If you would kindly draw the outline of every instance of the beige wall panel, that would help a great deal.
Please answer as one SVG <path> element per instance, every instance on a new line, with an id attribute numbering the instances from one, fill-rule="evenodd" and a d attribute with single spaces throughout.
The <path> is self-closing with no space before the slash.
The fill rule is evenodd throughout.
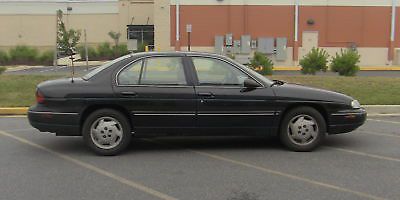
<path id="1" fill-rule="evenodd" d="M 85 41 L 84 40 L 83 35 L 83 30 L 86 29 L 87 35 L 87 43 L 92 43 L 113 42 L 113 40 L 108 36 L 108 32 L 111 31 L 119 32 L 118 19 L 118 14 L 94 14 L 92 15 L 74 15 L 64 16 L 64 21 L 69 23 L 66 23 L 67 28 L 71 28 L 81 30 L 82 32 L 81 42 Z"/>
<path id="2" fill-rule="evenodd" d="M 134 25 L 150 25 L 154 24 L 154 5 L 153 1 L 149 0 L 123 0 L 119 1 L 119 30 L 121 33 L 121 42 L 127 42 L 127 25 L 133 24 Z M 159 1 L 165 1 L 163 0 L 156 0 Z"/>
<path id="3" fill-rule="evenodd" d="M 386 48 L 357 48 L 359 53 L 361 56 L 360 62 L 359 66 L 383 66 L 387 64 L 388 49 Z M 329 60 L 337 53 L 335 52 L 340 52 L 342 48 L 332 47 L 321 47 L 326 50 L 329 55 L 331 56 Z M 300 59 L 304 57 L 308 52 L 303 48 L 299 48 L 299 57 Z"/>
<path id="4" fill-rule="evenodd" d="M 56 21 L 55 16 L 47 15 L 0 15 L 0 46 L 30 45 L 33 46 L 51 46 L 55 45 L 56 37 L 56 32 L 55 27 Z"/>
<path id="5" fill-rule="evenodd" d="M 170 7 L 169 0 L 157 0 L 154 5 L 154 12 L 155 38 L 155 50 L 160 51 L 167 51 L 171 50 L 170 47 L 170 36 L 171 32 L 170 27 L 171 29 L 170 22 Z"/>

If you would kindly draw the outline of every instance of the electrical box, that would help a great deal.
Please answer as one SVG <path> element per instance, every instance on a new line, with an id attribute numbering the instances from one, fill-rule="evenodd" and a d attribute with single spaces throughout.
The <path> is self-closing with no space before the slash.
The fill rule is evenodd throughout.
<path id="1" fill-rule="evenodd" d="M 231 33 L 227 34 L 226 33 L 225 41 L 225 45 L 228 46 L 233 46 L 233 34 Z"/>
<path id="2" fill-rule="evenodd" d="M 287 38 L 281 37 L 279 38 L 277 38 L 276 55 L 276 60 L 279 61 L 285 61 L 287 58 Z"/>
<path id="3" fill-rule="evenodd" d="M 127 50 L 133 52 L 133 51 L 137 51 L 138 49 L 138 40 L 136 39 L 128 39 L 127 42 Z"/>
<path id="4" fill-rule="evenodd" d="M 241 38 L 241 50 L 240 50 L 242 54 L 250 54 L 251 52 L 251 36 L 249 35 L 242 35 Z"/>
<path id="5" fill-rule="evenodd" d="M 233 45 L 233 53 L 238 54 L 240 53 L 241 49 L 241 41 L 239 40 L 234 40 Z"/>
<path id="6" fill-rule="evenodd" d="M 258 44 L 257 51 L 266 54 L 273 54 L 274 52 L 274 38 L 266 37 L 261 37 L 263 38 L 258 38 Z"/>
<path id="7" fill-rule="evenodd" d="M 224 36 L 215 36 L 215 53 L 221 55 L 223 54 L 224 48 Z"/>
<path id="8" fill-rule="evenodd" d="M 251 49 L 256 49 L 257 47 L 257 40 L 251 40 Z"/>

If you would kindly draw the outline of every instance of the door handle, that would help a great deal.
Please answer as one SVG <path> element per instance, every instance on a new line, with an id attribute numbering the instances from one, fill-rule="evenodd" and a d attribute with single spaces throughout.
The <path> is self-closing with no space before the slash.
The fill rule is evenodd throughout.
<path id="1" fill-rule="evenodd" d="M 214 98 L 214 94 L 210 92 L 201 92 L 197 94 L 199 95 L 197 96 L 208 98 Z"/>
<path id="2" fill-rule="evenodd" d="M 135 92 L 130 92 L 126 91 L 124 92 L 120 92 L 120 93 L 122 96 L 131 97 L 137 96 L 137 93 Z"/>

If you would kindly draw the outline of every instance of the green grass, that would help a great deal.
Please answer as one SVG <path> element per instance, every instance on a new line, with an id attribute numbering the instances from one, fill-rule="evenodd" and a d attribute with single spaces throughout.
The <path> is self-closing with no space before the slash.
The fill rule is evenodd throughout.
<path id="1" fill-rule="evenodd" d="M 273 76 L 267 78 L 274 79 L 284 80 L 288 82 L 297 83 L 314 87 L 327 89 L 343 93 L 351 96 L 359 100 L 362 104 L 391 105 L 389 104 L 400 105 L 400 77 L 350 77 L 328 76 Z M 29 106 L 35 104 L 35 93 L 36 85 L 41 82 L 47 80 L 59 78 L 60 76 L 27 75 L 4 75 L 0 75 L 0 107 L 8 107 Z"/>
<path id="2" fill-rule="evenodd" d="M 32 75 L 0 75 L 0 107 L 10 107 L 29 106 L 35 104 L 35 97 L 36 85 L 43 81 L 53 79 L 60 77 L 61 76 L 54 76 Z"/>
<path id="3" fill-rule="evenodd" d="M 361 104 L 368 105 L 400 105 L 400 78 L 394 77 L 350 77 L 328 76 L 273 76 L 267 78 L 282 80 L 293 83 L 297 83 L 309 86 L 331 90 L 343 93 L 348 95 L 360 101 Z"/>

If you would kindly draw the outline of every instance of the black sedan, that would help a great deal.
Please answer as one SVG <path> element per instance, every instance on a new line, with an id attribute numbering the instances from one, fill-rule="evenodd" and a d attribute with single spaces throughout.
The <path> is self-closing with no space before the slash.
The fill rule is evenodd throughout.
<path id="1" fill-rule="evenodd" d="M 362 125 L 366 119 L 366 112 L 356 100 L 344 94 L 277 81 L 273 81 L 226 57 L 207 53 L 179 52 L 159 53 L 154 52 L 127 55 L 101 66 L 80 78 L 68 78 L 43 82 L 37 86 L 37 104 L 29 108 L 28 117 L 32 126 L 44 132 L 52 132 L 62 136 L 82 136 L 90 148 L 100 155 L 116 155 L 128 146 L 132 137 L 165 136 L 179 135 L 192 136 L 217 136 L 226 135 L 259 136 L 276 135 L 288 149 L 295 151 L 310 151 L 316 148 L 327 134 L 333 134 L 350 132 Z"/>

